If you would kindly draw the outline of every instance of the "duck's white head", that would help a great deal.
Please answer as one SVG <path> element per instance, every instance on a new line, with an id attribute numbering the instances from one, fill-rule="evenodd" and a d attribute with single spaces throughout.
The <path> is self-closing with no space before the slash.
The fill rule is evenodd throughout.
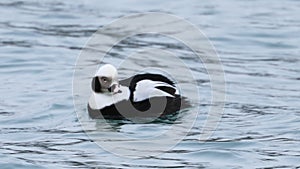
<path id="1" fill-rule="evenodd" d="M 94 92 L 99 93 L 109 92 L 114 94 L 119 93 L 121 92 L 118 80 L 118 74 L 117 70 L 113 65 L 109 64 L 106 64 L 99 68 L 99 69 L 93 78 L 92 83 L 92 88 Z"/>

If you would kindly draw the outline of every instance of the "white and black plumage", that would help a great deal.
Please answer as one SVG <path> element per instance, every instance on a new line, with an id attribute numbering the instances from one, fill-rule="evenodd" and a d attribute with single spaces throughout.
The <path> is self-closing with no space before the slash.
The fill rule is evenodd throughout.
<path id="1" fill-rule="evenodd" d="M 173 81 L 162 75 L 149 73 L 139 74 L 124 80 L 118 81 L 118 74 L 116 68 L 109 64 L 101 66 L 92 80 L 92 89 L 93 91 L 88 103 L 88 111 L 91 118 L 100 118 L 104 117 L 106 119 L 125 119 L 128 117 L 165 117 L 168 115 L 177 113 L 181 108 L 187 108 L 188 102 L 180 96 L 179 92 Z"/>

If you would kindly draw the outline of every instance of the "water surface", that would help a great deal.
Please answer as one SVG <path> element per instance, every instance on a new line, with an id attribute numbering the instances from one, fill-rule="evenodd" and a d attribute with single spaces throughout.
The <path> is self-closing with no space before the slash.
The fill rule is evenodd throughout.
<path id="1" fill-rule="evenodd" d="M 300 168 L 299 130 L 300 60 L 299 56 L 300 22 L 299 15 L 300 3 L 294 0 L 278 1 L 248 1 L 238 0 L 197 2 L 199 1 L 138 1 L 106 2 L 77 0 L 68 2 L 52 1 L 5 1 L 0 2 L 0 41 L 1 59 L 0 70 L 1 74 L 0 121 L 0 159 L 1 168 L 121 168 L 276 168 Z M 133 159 L 120 157 L 103 150 L 85 134 L 74 111 L 72 91 L 72 76 L 77 56 L 92 34 L 99 28 L 124 15 L 148 11 L 153 12 L 158 11 L 177 15 L 190 21 L 205 33 L 215 46 L 224 66 L 226 76 L 227 98 L 223 117 L 217 129 L 210 139 L 204 143 L 198 141 L 204 117 L 200 115 L 194 127 L 183 141 L 164 154 Z M 174 51 L 183 57 L 192 54 L 173 41 L 146 36 L 132 39 L 112 51 L 115 60 L 124 58 L 126 52 L 139 48 L 142 43 L 147 47 L 157 47 Z M 164 130 L 166 124 L 125 124 L 120 126 L 118 132 L 145 138 L 158 130 Z M 193 66 L 201 91 L 202 114 L 207 111 L 210 98 L 210 84 L 205 69 L 198 63 L 193 64 L 186 58 Z M 123 78 L 132 70 L 124 70 L 120 73 Z"/>

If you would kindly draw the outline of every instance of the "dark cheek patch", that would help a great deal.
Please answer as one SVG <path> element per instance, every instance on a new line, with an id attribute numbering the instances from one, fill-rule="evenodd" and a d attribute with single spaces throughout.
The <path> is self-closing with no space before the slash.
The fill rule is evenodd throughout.
<path id="1" fill-rule="evenodd" d="M 92 90 L 97 93 L 100 93 L 101 91 L 101 85 L 99 81 L 98 77 L 94 77 L 92 80 L 92 85 L 91 83 L 92 87 Z"/>

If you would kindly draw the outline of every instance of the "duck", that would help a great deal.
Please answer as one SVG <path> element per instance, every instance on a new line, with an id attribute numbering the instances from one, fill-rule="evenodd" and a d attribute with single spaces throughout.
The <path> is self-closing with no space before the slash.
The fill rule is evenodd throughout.
<path id="1" fill-rule="evenodd" d="M 92 93 L 89 99 L 87 107 L 90 119 L 98 119 L 102 118 L 107 119 L 120 120 L 138 118 L 152 118 L 150 119 L 165 118 L 175 115 L 181 110 L 187 108 L 189 104 L 186 98 L 181 95 L 174 82 L 164 75 L 157 73 L 151 73 L 149 72 L 136 74 L 133 76 L 119 81 L 117 68 L 110 64 L 106 64 L 101 66 L 91 80 L 91 87 Z"/>

